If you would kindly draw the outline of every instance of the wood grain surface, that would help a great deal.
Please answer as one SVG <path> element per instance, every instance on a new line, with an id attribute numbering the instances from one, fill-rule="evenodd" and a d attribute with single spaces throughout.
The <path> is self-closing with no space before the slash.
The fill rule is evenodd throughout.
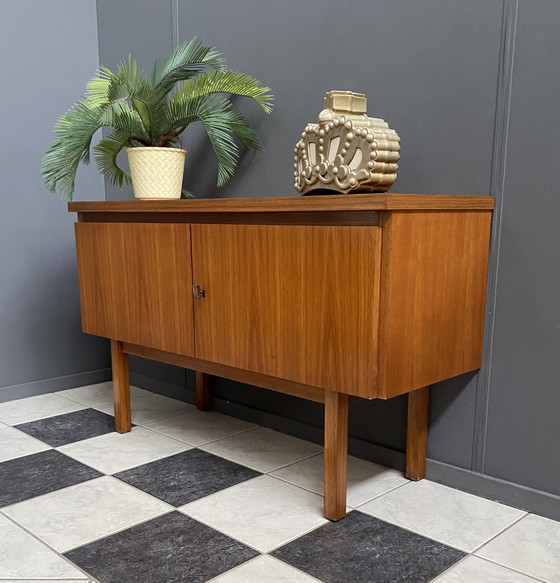
<path id="1" fill-rule="evenodd" d="M 69 211 L 83 213 L 95 212 L 174 213 L 188 212 L 193 213 L 222 212 L 235 213 L 251 212 L 276 213 L 300 211 L 319 212 L 329 211 L 424 210 L 479 209 L 493 209 L 494 199 L 488 196 L 412 194 L 354 194 L 350 195 L 267 197 L 243 198 L 207 198 L 203 199 L 152 201 L 148 200 L 72 202 L 68 205 Z"/>
<path id="2" fill-rule="evenodd" d="M 247 370 L 240 369 L 212 362 L 205 361 L 188 356 L 176 354 L 133 344 L 123 343 L 123 351 L 128 354 L 134 355 L 174 365 L 208 374 L 217 376 L 268 389 L 320 403 L 324 403 L 324 390 L 319 388 L 305 385 Z"/>
<path id="3" fill-rule="evenodd" d="M 424 387 L 408 393 L 407 432 L 406 463 L 406 477 L 415 481 L 423 479 L 426 473 L 426 458 L 429 415 L 429 401 L 430 387 Z"/>
<path id="4" fill-rule="evenodd" d="M 193 354 L 194 344 L 193 316 L 191 290 L 190 229 L 188 225 L 161 224 L 78 223 L 75 224 L 83 331 L 87 333 L 184 354 Z"/>
<path id="5" fill-rule="evenodd" d="M 370 396 L 375 384 L 376 366 L 380 239 L 379 229 L 375 227 L 222 225 L 192 225 L 193 255 L 193 283 L 200 285 L 207 292 L 204 298 L 195 302 L 196 357 L 202 359 L 314 386 L 361 396 Z"/>
<path id="6" fill-rule="evenodd" d="M 381 287 L 379 373 L 380 397 L 389 398 L 479 368 L 481 364 L 491 213 L 472 211 L 448 212 L 402 212 L 380 213 L 383 234 Z"/>
<path id="7" fill-rule="evenodd" d="M 131 429 L 131 415 L 130 394 L 129 373 L 128 354 L 123 353 L 122 342 L 111 339 L 111 353 L 112 371 L 113 393 L 115 424 L 115 431 L 120 433 L 129 432 Z"/>
<path id="8" fill-rule="evenodd" d="M 339 520 L 346 515 L 347 474 L 348 424 L 348 395 L 325 390 L 325 415 L 324 438 L 324 516 L 329 519 L 335 521 Z"/>

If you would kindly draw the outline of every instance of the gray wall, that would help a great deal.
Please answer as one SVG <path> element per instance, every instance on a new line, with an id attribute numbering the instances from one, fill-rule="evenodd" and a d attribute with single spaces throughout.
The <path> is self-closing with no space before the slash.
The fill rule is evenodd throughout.
<path id="1" fill-rule="evenodd" d="M 505 184 L 499 255 L 495 321 L 483 471 L 488 474 L 533 488 L 560 495 L 560 422 L 560 262 L 560 195 L 560 157 L 560 70 L 558 66 L 560 6 L 555 0 L 520 1 L 515 49 Z"/>
<path id="2" fill-rule="evenodd" d="M 73 217 L 67 213 L 65 204 L 43 186 L 40 171 L 42 154 L 50 144 L 54 122 L 78 98 L 98 66 L 96 7 L 94 0 L 20 0 L 13 2 L 2 0 L 0 4 L 0 52 L 3 56 L 3 82 L 0 97 L 3 137 L 0 143 L 0 171 L 2 179 L 2 210 L 0 217 L 0 400 L 101 380 L 107 377 L 108 362 L 105 341 L 82 335 L 80 324 L 73 236 Z M 103 182 L 92 167 L 81 171 L 77 188 L 79 199 L 103 198 Z"/>
<path id="3" fill-rule="evenodd" d="M 254 75 L 272 88 L 277 102 L 272 116 L 264 116 L 253 103 L 241 105 L 263 138 L 267 151 L 243 155 L 237 177 L 220 192 L 215 187 L 215 161 L 201 131 L 194 128 L 186 133 L 186 185 L 201 197 L 276 196 L 294 194 L 292 183 L 292 149 L 302 129 L 319 112 L 325 90 L 350 89 L 368 94 L 370 114 L 384 118 L 401 134 L 403 150 L 395 192 L 494 194 L 497 202 L 491 259 L 485 361 L 480 373 L 463 376 L 434 386 L 430 418 L 429 469 L 431 478 L 559 517 L 560 474 L 557 449 L 560 438 L 558 381 L 560 341 L 558 246 L 560 241 L 557 183 L 559 75 L 557 65 L 560 43 L 556 30 L 560 9 L 554 0 L 457 0 L 354 0 L 343 5 L 333 0 L 239 0 L 235 2 L 168 0 L 153 5 L 139 0 L 120 2 L 98 0 L 101 61 L 110 66 L 133 51 L 145 66 L 176 43 L 196 35 L 224 52 L 231 67 Z M 314 404 L 217 379 L 216 403 L 221 409 L 258 420 L 313 439 L 320 439 L 321 409 Z M 351 451 L 397 465 L 403 458 L 392 454 L 404 449 L 405 399 L 386 402 L 357 402 L 351 409 Z M 166 391 L 183 384 L 183 371 L 146 362 L 135 364 L 136 379 Z M 130 198 L 130 190 L 119 193 L 108 187 L 107 198 Z"/>

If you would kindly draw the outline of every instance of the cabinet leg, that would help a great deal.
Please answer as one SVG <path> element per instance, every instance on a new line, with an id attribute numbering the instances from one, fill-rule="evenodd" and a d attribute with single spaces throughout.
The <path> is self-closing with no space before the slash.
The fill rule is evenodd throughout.
<path id="1" fill-rule="evenodd" d="M 195 393 L 196 391 L 195 403 L 198 410 L 207 411 L 211 409 L 211 392 L 210 375 L 196 371 L 195 376 Z"/>
<path id="2" fill-rule="evenodd" d="M 426 473 L 426 457 L 428 426 L 429 404 L 429 386 L 412 391 L 408 395 L 408 407 L 407 438 L 406 461 L 406 477 L 413 480 L 420 480 L 424 478 Z"/>
<path id="3" fill-rule="evenodd" d="M 325 391 L 325 420 L 324 453 L 325 462 L 324 467 L 324 517 L 334 521 L 341 520 L 346 514 L 347 463 L 348 431 L 348 406 L 349 400 L 348 395 L 330 391 Z"/>
<path id="4" fill-rule="evenodd" d="M 115 421 L 115 431 L 122 433 L 129 432 L 131 428 L 130 386 L 129 381 L 129 377 L 128 354 L 124 353 L 122 349 L 122 342 L 111 340 L 111 350 L 112 368 Z"/>

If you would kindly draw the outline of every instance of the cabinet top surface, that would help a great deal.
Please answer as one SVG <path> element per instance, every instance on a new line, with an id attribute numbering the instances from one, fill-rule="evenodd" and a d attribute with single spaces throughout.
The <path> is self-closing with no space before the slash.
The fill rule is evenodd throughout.
<path id="1" fill-rule="evenodd" d="M 71 212 L 89 213 L 109 213 L 113 212 L 124 213 L 164 213 L 253 212 L 292 212 L 297 211 L 314 212 L 336 211 L 429 210 L 490 210 L 494 208 L 494 198 L 489 196 L 413 194 L 357 194 L 351 195 L 301 196 L 273 197 L 159 200 L 98 201 L 70 202 L 67 209 Z"/>

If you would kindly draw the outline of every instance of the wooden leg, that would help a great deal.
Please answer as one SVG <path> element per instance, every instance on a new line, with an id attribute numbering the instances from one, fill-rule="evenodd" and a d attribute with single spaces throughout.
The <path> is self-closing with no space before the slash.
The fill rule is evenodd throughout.
<path id="1" fill-rule="evenodd" d="M 341 520 L 346 514 L 347 463 L 348 425 L 348 395 L 330 391 L 325 391 L 325 417 L 324 456 L 325 460 L 324 469 L 324 517 L 334 521 Z"/>
<path id="2" fill-rule="evenodd" d="M 406 464 L 406 477 L 413 480 L 420 480 L 424 478 L 426 473 L 426 455 L 428 426 L 429 404 L 429 386 L 412 391 L 408 395 L 408 416 L 407 439 Z"/>
<path id="3" fill-rule="evenodd" d="M 122 349 L 122 342 L 111 340 L 111 350 L 114 400 L 115 424 L 115 431 L 122 433 L 129 432 L 131 427 L 130 388 L 129 377 L 128 354 L 124 353 Z"/>
<path id="4" fill-rule="evenodd" d="M 195 376 L 195 387 L 196 395 L 195 400 L 197 409 L 203 411 L 207 411 L 211 409 L 211 392 L 210 375 L 196 371 Z"/>

